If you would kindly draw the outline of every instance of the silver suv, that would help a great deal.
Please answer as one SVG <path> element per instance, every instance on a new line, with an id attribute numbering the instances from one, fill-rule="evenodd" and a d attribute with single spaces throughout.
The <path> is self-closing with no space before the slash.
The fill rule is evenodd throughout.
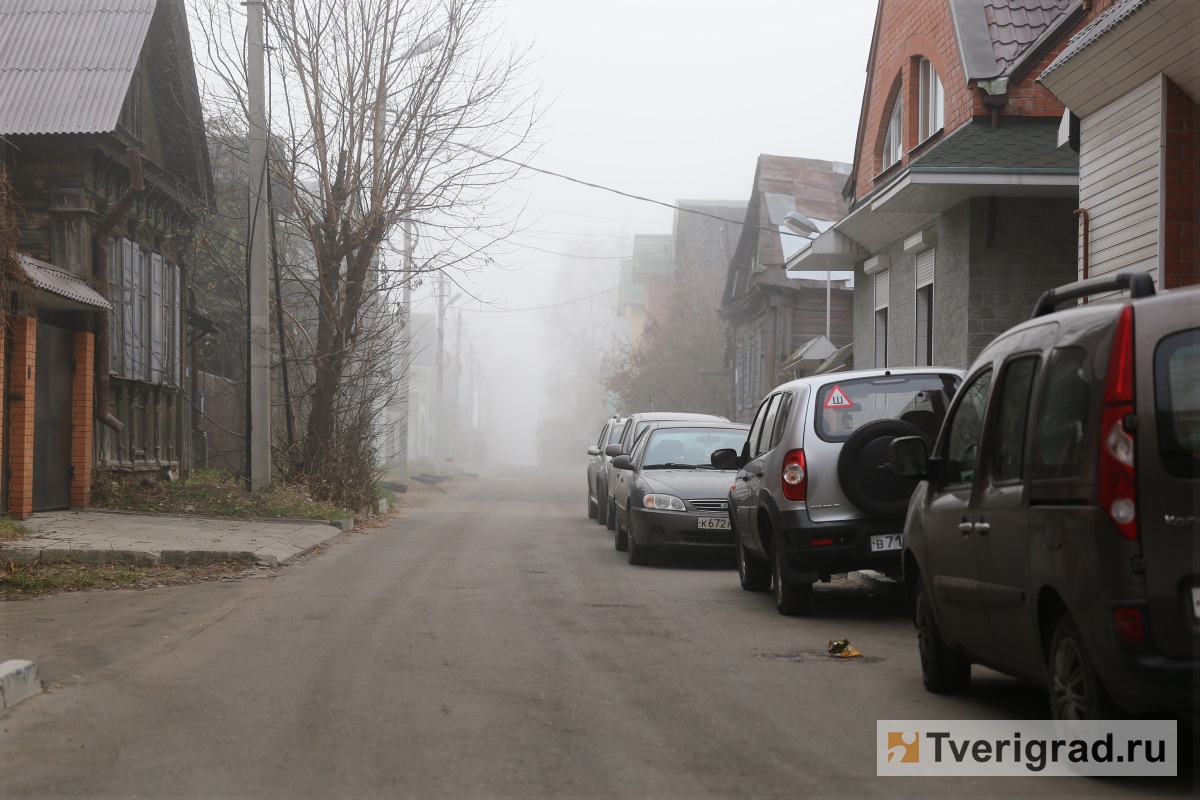
<path id="1" fill-rule="evenodd" d="M 813 583 L 829 580 L 832 574 L 867 568 L 899 574 L 904 514 L 917 481 L 895 475 L 888 464 L 888 448 L 893 438 L 920 435 L 932 442 L 963 374 L 947 367 L 868 370 L 807 377 L 779 386 L 762 401 L 740 454 L 728 449 L 713 454 L 713 465 L 731 464 L 739 469 L 729 495 L 741 588 L 751 591 L 774 590 L 777 610 L 786 615 L 810 613 Z"/>

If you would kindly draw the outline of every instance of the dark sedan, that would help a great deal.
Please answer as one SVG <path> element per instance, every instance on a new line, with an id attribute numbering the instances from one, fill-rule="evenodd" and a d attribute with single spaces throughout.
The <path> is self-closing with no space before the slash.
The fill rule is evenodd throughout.
<path id="1" fill-rule="evenodd" d="M 739 448 L 745 440 L 748 425 L 726 422 L 661 422 L 650 426 L 635 443 L 631 452 L 614 458 L 613 465 L 620 470 L 620 483 L 614 490 L 616 513 L 616 548 L 627 551 L 629 564 L 646 565 L 654 551 L 670 549 L 732 547 L 733 541 L 729 526 L 728 495 L 735 471 L 716 469 L 710 461 L 711 453 L 725 447 Z"/>

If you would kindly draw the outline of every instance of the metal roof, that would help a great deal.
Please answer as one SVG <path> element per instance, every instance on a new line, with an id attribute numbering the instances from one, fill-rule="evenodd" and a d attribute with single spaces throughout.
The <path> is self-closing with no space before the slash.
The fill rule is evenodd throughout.
<path id="1" fill-rule="evenodd" d="M 18 258 L 32 285 L 37 289 L 50 295 L 40 305 L 50 308 L 95 308 L 112 309 L 111 304 L 82 279 L 72 274 L 55 268 L 49 264 L 20 253 Z"/>
<path id="2" fill-rule="evenodd" d="M 949 0 L 954 28 L 967 80 L 984 79 L 1024 72 L 1031 57 L 1036 57 L 1071 25 L 1083 12 L 1083 4 L 1078 0 Z"/>
<path id="3" fill-rule="evenodd" d="M 1151 0 L 1119 0 L 1103 12 L 1095 19 L 1071 38 L 1066 47 L 1044 71 L 1039 78 L 1040 80 L 1095 42 L 1110 30 L 1148 4 Z"/>
<path id="4" fill-rule="evenodd" d="M 96 133 L 114 130 L 154 12 L 157 0 L 5 0 L 0 5 L 0 134 Z"/>

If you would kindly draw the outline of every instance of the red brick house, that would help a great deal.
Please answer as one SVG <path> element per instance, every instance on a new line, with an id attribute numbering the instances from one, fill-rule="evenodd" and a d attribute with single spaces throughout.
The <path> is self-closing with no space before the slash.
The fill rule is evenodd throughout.
<path id="1" fill-rule="evenodd" d="M 1091 4 L 1083 27 L 1038 78 L 1072 112 L 1068 131 L 1080 152 L 1079 212 L 1086 226 L 1080 235 L 1079 272 L 1092 277 L 1124 269 L 1147 269 L 1162 289 L 1200 283 L 1200 199 L 1200 33 L 1200 6 L 1193 0 L 1099 0 Z"/>
<path id="2" fill-rule="evenodd" d="M 966 366 L 995 335 L 1028 316 L 1040 292 L 1075 278 L 1079 162 L 1077 154 L 1057 141 L 1064 105 L 1036 81 L 1084 18 L 1082 0 L 879 0 L 857 135 L 854 165 L 844 189 L 850 212 L 804 248 L 788 266 L 793 270 L 855 269 L 854 355 L 855 367 L 929 365 Z"/>
<path id="3" fill-rule="evenodd" d="M 7 334 L 10 356 L 3 373 L 5 406 L 0 509 L 19 519 L 37 510 L 89 504 L 93 466 L 131 471 L 167 469 L 184 465 L 191 418 L 187 394 L 185 295 L 192 238 L 213 186 L 183 0 L 22 0 L 0 6 L 0 167 L 12 187 L 18 215 L 20 260 L 29 280 L 19 290 Z"/>

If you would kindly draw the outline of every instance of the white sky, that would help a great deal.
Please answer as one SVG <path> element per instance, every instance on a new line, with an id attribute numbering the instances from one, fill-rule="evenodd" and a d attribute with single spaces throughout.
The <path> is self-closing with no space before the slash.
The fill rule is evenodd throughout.
<path id="1" fill-rule="evenodd" d="M 876 4 L 875 0 L 650 0 L 585 3 L 569 0 L 510 0 L 496 9 L 505 35 L 513 42 L 532 46 L 531 77 L 540 84 L 546 110 L 541 149 L 530 164 L 657 200 L 748 198 L 759 153 L 851 161 Z M 577 254 L 612 255 L 621 235 L 670 232 L 673 211 L 542 175 L 531 175 L 512 188 L 516 201 L 528 208 L 515 244 Z M 538 313 L 468 314 L 468 325 L 492 368 L 507 377 L 520 376 L 519 386 L 497 378 L 489 401 L 503 410 L 507 436 L 495 445 L 517 463 L 533 463 L 531 424 L 541 402 L 537 385 L 550 347 Z M 470 276 L 474 291 L 508 308 L 530 307 L 595 293 L 596 274 L 615 284 L 615 261 L 564 258 L 521 247 L 497 260 L 517 270 Z M 597 300 L 615 310 L 615 292 Z"/>

